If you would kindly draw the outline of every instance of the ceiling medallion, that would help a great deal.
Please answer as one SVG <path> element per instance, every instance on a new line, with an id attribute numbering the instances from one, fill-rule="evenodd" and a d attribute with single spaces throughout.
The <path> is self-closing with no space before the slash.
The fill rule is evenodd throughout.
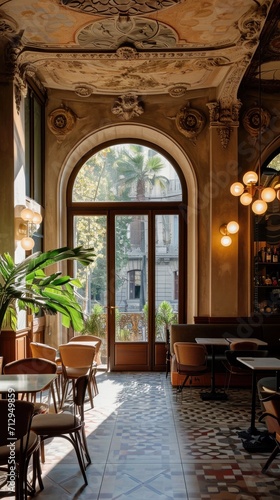
<path id="1" fill-rule="evenodd" d="M 71 132 L 76 122 L 76 116 L 71 109 L 66 107 L 61 107 L 63 108 L 58 108 L 54 110 L 49 114 L 48 119 L 48 126 L 51 132 L 56 135 L 58 141 L 61 142 L 66 136 L 70 132 Z"/>
<path id="2" fill-rule="evenodd" d="M 119 118 L 123 120 L 128 120 L 133 117 L 137 117 L 141 115 L 144 111 L 144 107 L 138 96 L 131 93 L 129 93 L 118 97 L 114 104 L 112 108 L 112 113 L 118 115 Z"/>
<path id="3" fill-rule="evenodd" d="M 261 134 L 265 132 L 268 127 L 270 123 L 271 116 L 269 112 L 263 108 L 257 107 L 253 107 L 246 112 L 243 117 L 242 122 L 245 129 L 251 136 L 256 138 Z"/>
<path id="4" fill-rule="evenodd" d="M 73 10 L 87 14 L 116 16 L 120 14 L 123 14 L 131 16 L 140 15 L 156 12 L 176 5 L 182 1 L 180 0 L 138 0 L 100 0 L 102 1 L 94 0 L 61 0 L 61 5 L 67 8 L 73 9 Z"/>
<path id="5" fill-rule="evenodd" d="M 194 109 L 190 108 L 189 102 L 188 104 L 180 109 L 176 116 L 175 122 L 177 127 L 179 131 L 184 134 L 195 146 L 197 137 L 203 129 L 205 125 L 206 121 L 205 117 L 198 111 Z"/>

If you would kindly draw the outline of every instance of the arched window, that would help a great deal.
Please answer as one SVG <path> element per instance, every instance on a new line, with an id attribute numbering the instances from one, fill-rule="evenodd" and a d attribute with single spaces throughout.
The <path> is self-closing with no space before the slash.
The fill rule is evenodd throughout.
<path id="1" fill-rule="evenodd" d="M 130 350 L 124 346 L 133 343 L 133 366 L 151 369 L 160 365 L 161 356 L 157 353 L 158 345 L 162 342 L 163 365 L 165 361 L 165 351 L 166 331 L 172 321 L 176 321 L 181 309 L 181 321 L 185 319 L 186 271 L 185 261 L 186 251 L 186 188 L 180 177 L 181 173 L 164 154 L 145 144 L 125 143 L 109 145 L 92 155 L 73 173 L 70 184 L 72 188 L 69 206 L 69 232 L 73 231 L 73 244 L 94 247 L 96 254 L 95 262 L 85 270 L 82 266 L 77 265 L 77 275 L 82 285 L 78 292 L 85 315 L 88 319 L 87 328 L 98 325 L 99 330 L 90 332 L 105 336 L 110 346 L 110 368 L 125 369 L 131 363 Z M 95 322 L 98 311 L 99 321 Z M 100 324 L 104 330 L 100 334 Z"/>

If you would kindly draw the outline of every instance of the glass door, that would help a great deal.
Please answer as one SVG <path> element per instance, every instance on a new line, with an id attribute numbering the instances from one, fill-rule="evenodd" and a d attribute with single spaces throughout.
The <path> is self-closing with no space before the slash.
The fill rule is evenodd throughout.
<path id="1" fill-rule="evenodd" d="M 159 214 L 152 211 L 139 214 L 110 212 L 106 215 L 74 216 L 75 245 L 93 246 L 96 254 L 94 263 L 86 268 L 78 264 L 76 273 L 83 286 L 77 291 L 86 318 L 85 332 L 102 337 L 102 364 L 112 370 L 143 370 L 164 369 L 166 333 L 171 323 L 177 322 L 179 294 L 179 239 L 178 214 Z"/>

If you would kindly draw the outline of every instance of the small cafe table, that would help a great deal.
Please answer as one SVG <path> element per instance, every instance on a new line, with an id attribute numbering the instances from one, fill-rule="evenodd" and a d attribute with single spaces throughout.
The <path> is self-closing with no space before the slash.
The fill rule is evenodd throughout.
<path id="1" fill-rule="evenodd" d="M 252 338 L 248 337 L 249 338 L 243 338 L 240 337 L 236 338 L 226 338 L 230 344 L 234 342 L 240 342 L 244 341 L 253 342 L 257 344 L 259 346 L 266 346 L 267 344 L 267 342 L 261 340 L 256 338 Z"/>
<path id="2" fill-rule="evenodd" d="M 47 388 L 48 386 L 57 376 L 56 374 L 8 374 L 0 375 L 0 394 L 8 394 L 11 389 L 16 393 L 24 393 L 35 394 L 36 392 L 40 392 Z"/>
<path id="3" fill-rule="evenodd" d="M 251 422 L 250 426 L 246 432 L 240 437 L 246 437 L 255 436 L 260 434 L 255 425 L 256 402 L 257 382 L 257 373 L 263 371 L 276 371 L 277 387 L 278 389 L 280 386 L 280 359 L 272 357 L 237 357 L 236 359 L 243 364 L 248 367 L 252 370 L 252 389 L 251 412 Z"/>
<path id="4" fill-rule="evenodd" d="M 228 395 L 224 392 L 216 392 L 215 375 L 215 352 L 216 354 L 215 347 L 218 346 L 228 346 L 229 344 L 228 340 L 224 338 L 196 338 L 195 340 L 198 344 L 202 344 L 206 346 L 209 345 L 211 346 L 212 355 L 211 366 L 211 391 L 207 392 L 201 392 L 201 400 L 226 400 Z"/>

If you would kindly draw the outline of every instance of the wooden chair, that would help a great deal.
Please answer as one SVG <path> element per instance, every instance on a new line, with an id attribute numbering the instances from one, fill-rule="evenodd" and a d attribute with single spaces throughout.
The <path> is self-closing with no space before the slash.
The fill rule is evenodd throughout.
<path id="1" fill-rule="evenodd" d="M 73 399 L 74 405 L 74 413 L 64 412 L 57 414 L 53 414 L 37 415 L 33 418 L 31 426 L 32 431 L 39 435 L 43 441 L 49 438 L 60 437 L 64 438 L 70 442 L 73 445 L 86 486 L 88 483 L 86 473 L 86 468 L 91 462 L 90 456 L 88 450 L 84 426 L 84 404 L 86 389 L 88 385 L 88 375 L 84 375 L 77 378 L 74 387 Z"/>
<path id="2" fill-rule="evenodd" d="M 100 349 L 101 351 L 102 340 L 100 337 L 92 335 L 77 335 L 71 338 L 70 338 L 69 342 L 81 341 L 84 342 L 88 341 L 90 342 L 95 341 L 97 342 L 96 346 L 96 350 L 94 358 L 95 363 L 96 361 L 97 366 L 101 364 L 102 363 L 101 358 Z"/>
<path id="3" fill-rule="evenodd" d="M 88 375 L 88 393 L 92 409 L 94 407 L 93 398 L 94 396 L 92 391 L 93 379 L 95 376 L 93 361 L 95 354 L 95 347 L 88 345 L 75 344 L 75 342 L 69 342 L 69 343 L 60 345 L 59 348 L 60 356 L 62 364 L 63 378 L 63 388 L 61 406 L 62 409 L 68 396 L 69 388 L 69 383 L 71 382 L 73 394 L 74 392 L 74 385 L 77 378 L 84 375 Z"/>
<path id="4" fill-rule="evenodd" d="M 26 358 L 14 361 L 9 363 L 4 366 L 4 374 L 23 374 L 54 373 L 55 375 L 57 368 L 56 363 L 45 359 L 39 358 Z M 35 409 L 35 413 L 36 412 L 44 413 L 49 411 L 50 403 L 51 396 L 52 396 L 55 412 L 57 412 L 57 407 L 56 396 L 53 383 L 51 383 L 48 389 L 49 389 L 48 404 L 45 404 L 41 402 L 37 402 L 33 399 Z"/>
<path id="5" fill-rule="evenodd" d="M 55 380 L 55 384 L 57 395 L 58 402 L 60 406 L 62 391 L 62 366 L 60 360 L 57 359 L 57 350 L 53 347 L 43 343 L 32 342 L 30 343 L 31 353 L 33 358 L 40 358 L 45 359 L 51 361 L 55 363 L 57 367 L 56 372 L 58 376 Z"/>
<path id="6" fill-rule="evenodd" d="M 274 438 L 275 442 L 275 446 L 271 454 L 262 468 L 262 472 L 266 472 L 269 467 L 274 460 L 280 452 L 280 393 L 274 393 L 269 391 L 268 393 L 261 398 L 261 402 L 264 409 L 264 411 L 259 419 L 260 422 L 265 421 L 269 434 Z"/>
<path id="7" fill-rule="evenodd" d="M 185 375 L 185 378 L 182 384 L 178 387 L 178 392 L 182 392 L 183 388 L 190 377 L 190 383 L 192 383 L 192 377 L 200 375 L 209 371 L 207 360 L 207 348 L 203 345 L 190 342 L 175 342 L 173 346 L 176 359 L 177 367 L 177 372 L 181 375 Z"/>
<path id="8" fill-rule="evenodd" d="M 0 400 L 0 401 L 0 424 L 1 428 L 0 439 L 0 470 L 9 473 L 9 467 L 15 464 L 15 493 L 10 488 L 10 493 L 18 500 L 26 500 L 28 494 L 34 495 L 37 476 L 41 491 L 43 488 L 39 460 L 39 450 L 40 440 L 37 434 L 30 430 L 31 423 L 34 411 L 34 404 L 28 401 L 5 399 Z M 30 459 L 33 454 L 33 477 L 31 485 L 28 482 L 28 468 Z M 11 422 L 8 426 L 8 415 L 13 415 L 9 418 Z M 11 449 L 14 449 L 15 454 L 11 456 Z M 11 464 L 11 458 L 14 458 L 15 463 Z M 7 481 L 6 479 L 0 487 L 5 485 Z M 16 441 L 10 441 L 15 436 Z M 14 431 L 14 436 L 10 433 Z M 5 496 L 9 493 L 5 491 Z"/>
<path id="9" fill-rule="evenodd" d="M 238 340 L 230 343 L 230 349 L 225 351 L 225 355 L 226 359 L 222 361 L 223 365 L 226 370 L 225 382 L 224 387 L 226 392 L 229 388 L 232 375 L 246 376 L 252 371 L 237 361 L 237 357 L 255 356 L 254 355 L 258 348 L 258 343 L 248 340 Z"/>

